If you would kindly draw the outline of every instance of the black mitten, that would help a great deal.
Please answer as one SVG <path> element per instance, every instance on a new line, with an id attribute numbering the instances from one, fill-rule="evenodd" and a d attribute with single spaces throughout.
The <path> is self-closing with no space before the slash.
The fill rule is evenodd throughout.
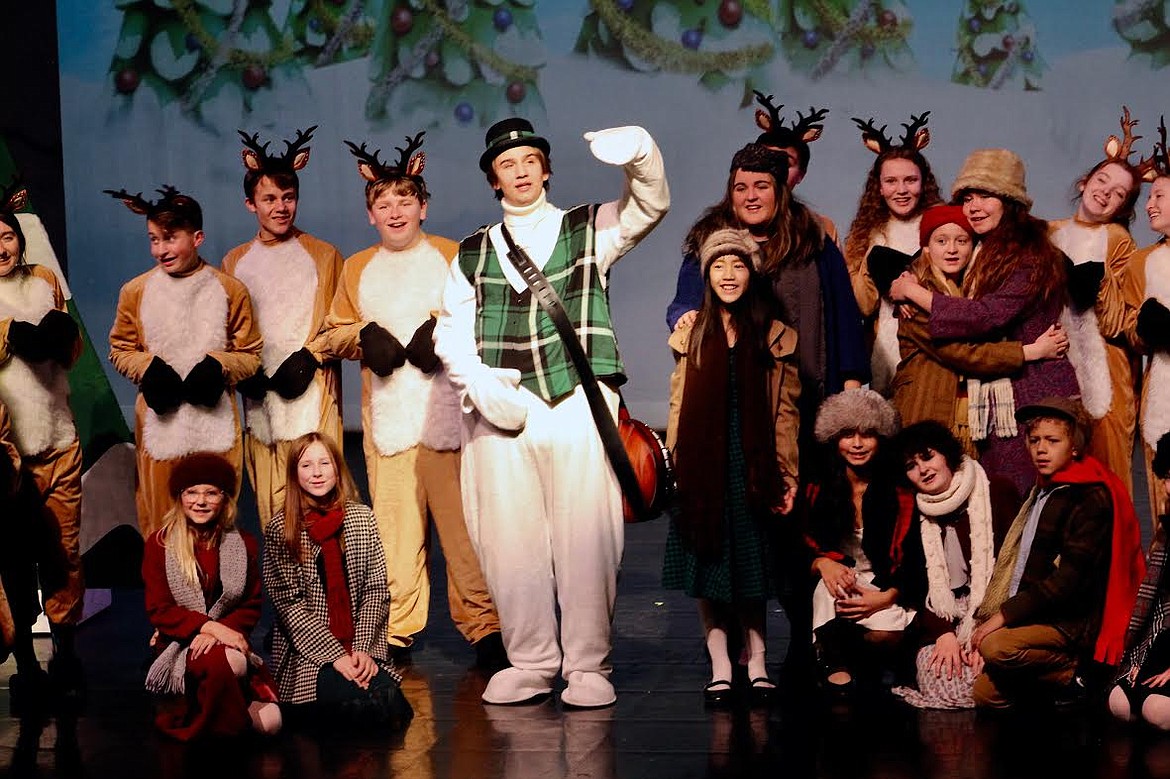
<path id="1" fill-rule="evenodd" d="M 71 362 L 76 344 L 80 336 L 80 331 L 76 322 L 68 313 L 54 309 L 45 315 L 37 327 L 48 359 L 52 359 L 61 365 L 67 367 Z"/>
<path id="2" fill-rule="evenodd" d="M 270 381 L 262 367 L 255 374 L 237 383 L 236 388 L 245 398 L 257 402 L 263 401 L 270 386 Z"/>
<path id="3" fill-rule="evenodd" d="M 379 377 L 385 377 L 404 364 L 406 359 L 406 351 L 400 341 L 387 330 L 374 322 L 370 322 L 361 329 L 359 338 L 362 351 L 362 363 Z"/>
<path id="4" fill-rule="evenodd" d="M 888 297 L 891 286 L 894 280 L 909 267 L 912 260 L 912 256 L 885 246 L 874 246 L 870 251 L 866 260 L 869 273 L 881 297 Z"/>
<path id="5" fill-rule="evenodd" d="M 437 321 L 435 317 L 431 317 L 418 328 L 406 348 L 407 357 L 409 361 L 425 374 L 433 372 L 438 365 L 439 361 L 434 349 L 434 331 Z"/>
<path id="6" fill-rule="evenodd" d="M 196 405 L 212 408 L 217 405 L 227 386 L 221 364 L 208 354 L 188 373 L 183 383 L 187 402 Z"/>
<path id="7" fill-rule="evenodd" d="M 1076 265 L 1066 258 L 1066 265 L 1069 281 L 1069 294 L 1072 305 L 1077 309 L 1082 311 L 1092 308 L 1095 304 L 1105 273 L 1104 263 L 1099 261 L 1091 261 Z"/>
<path id="8" fill-rule="evenodd" d="M 1170 349 L 1170 311 L 1164 305 L 1154 298 L 1148 298 L 1142 305 L 1139 311 L 1136 323 L 1136 334 L 1152 349 L 1164 350 Z"/>
<path id="9" fill-rule="evenodd" d="M 169 363 L 156 356 L 146 370 L 139 384 L 139 388 L 147 405 L 157 414 L 163 415 L 173 412 L 184 401 L 184 384 L 182 379 Z"/>
<path id="10" fill-rule="evenodd" d="M 42 362 L 48 358 L 44 345 L 36 326 L 28 322 L 13 319 L 10 324 L 8 334 L 8 349 L 10 353 L 19 357 L 28 362 Z"/>
<path id="11" fill-rule="evenodd" d="M 19 483 L 19 473 L 12 459 L 7 450 L 0 448 L 0 497 L 8 498 L 16 494 Z"/>
<path id="12" fill-rule="evenodd" d="M 320 365 L 307 348 L 301 348 L 286 358 L 273 374 L 270 380 L 270 388 L 286 400 L 291 400 L 301 396 L 308 388 Z"/>

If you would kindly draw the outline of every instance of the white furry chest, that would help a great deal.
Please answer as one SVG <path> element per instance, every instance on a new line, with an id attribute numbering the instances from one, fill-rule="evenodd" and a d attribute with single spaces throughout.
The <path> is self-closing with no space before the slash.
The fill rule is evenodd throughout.
<path id="1" fill-rule="evenodd" d="M 1146 380 L 1147 384 L 1142 409 L 1142 434 L 1148 446 L 1155 447 L 1162 436 L 1170 431 L 1170 355 L 1164 350 L 1158 350 L 1151 356 Z M 1145 268 L 1145 284 L 1146 296 L 1157 300 L 1170 309 L 1170 246 L 1160 246 L 1148 256 Z"/>
<path id="2" fill-rule="evenodd" d="M 1108 367 L 1106 346 L 1094 309 L 1076 311 L 1066 306 L 1062 312 L 1061 323 L 1069 338 L 1068 357 L 1074 368 L 1082 394 L 1082 400 L 1086 410 L 1094 419 L 1100 419 L 1108 412 L 1112 404 L 1113 386 Z M 1077 266 L 1089 262 L 1104 262 L 1108 251 L 1108 230 L 1102 226 L 1090 226 L 1068 221 L 1052 233 L 1051 239 Z"/>
<path id="3" fill-rule="evenodd" d="M 908 220 L 890 219 L 874 239 L 873 245 L 887 246 L 898 251 L 912 256 L 918 252 L 920 248 L 919 228 L 921 220 L 921 215 Z"/>
<path id="4" fill-rule="evenodd" d="M 1103 226 L 1089 226 L 1070 221 L 1053 232 L 1051 236 L 1052 243 L 1060 249 L 1077 265 L 1089 262 L 1105 262 L 1108 251 L 1108 230 Z"/>
<path id="5" fill-rule="evenodd" d="M 167 362 L 184 378 L 209 352 L 226 350 L 227 343 L 228 297 L 223 285 L 208 266 L 187 277 L 175 278 L 158 269 L 149 276 L 144 286 L 139 312 L 144 341 L 147 349 Z M 148 407 L 143 422 L 143 445 L 152 458 L 159 460 L 174 459 L 196 451 L 225 452 L 232 448 L 235 441 L 235 420 L 229 392 L 225 392 L 216 407 L 210 409 L 184 403 L 174 412 L 161 417 Z"/>
<path id="6" fill-rule="evenodd" d="M 370 373 L 370 412 L 373 440 L 378 453 L 389 456 L 421 444 L 437 450 L 459 449 L 460 414 L 457 395 L 441 367 L 428 376 L 408 362 L 384 379 Z M 443 255 L 425 241 L 413 249 L 395 253 L 379 250 L 363 270 L 359 283 L 358 300 L 361 317 L 384 327 L 405 346 L 417 330 L 439 306 L 449 267 Z"/>
<path id="7" fill-rule="evenodd" d="M 871 356 L 871 388 L 887 396 L 900 359 L 900 350 L 897 336 L 898 324 L 893 305 L 883 296 L 879 303 L 875 339 Z M 910 220 L 890 220 L 875 238 L 873 245 L 887 246 L 910 256 L 919 251 L 919 228 L 920 216 Z"/>
<path id="8" fill-rule="evenodd" d="M 52 361 L 29 363 L 13 355 L 0 369 L 0 399 L 9 409 L 12 418 L 13 434 L 17 448 L 25 456 L 37 455 L 51 449 L 62 449 L 77 438 L 69 403 L 68 371 Z M 37 324 L 55 305 L 53 289 L 47 282 L 34 276 L 13 274 L 0 279 L 0 319 L 12 319 Z"/>

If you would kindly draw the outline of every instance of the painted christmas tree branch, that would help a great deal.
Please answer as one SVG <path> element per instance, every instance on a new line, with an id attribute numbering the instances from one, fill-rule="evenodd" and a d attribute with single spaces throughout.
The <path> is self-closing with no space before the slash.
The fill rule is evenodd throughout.
<path id="1" fill-rule="evenodd" d="M 877 4 L 874 0 L 863 0 L 853 11 L 838 31 L 834 29 L 835 37 L 832 45 L 810 73 L 810 78 L 817 81 L 834 68 L 850 46 L 857 35 L 864 27 L 868 21 L 871 13 Z M 823 18 L 829 17 L 831 28 L 836 28 L 840 17 L 833 13 L 833 9 L 823 2 L 817 2 L 815 6 Z"/>
<path id="2" fill-rule="evenodd" d="M 987 86 L 991 89 L 996 90 L 1002 87 L 1016 70 L 1019 57 L 1018 50 L 1014 49 L 1008 51 L 1007 57 L 1003 60 L 992 79 Z"/>
<path id="3" fill-rule="evenodd" d="M 364 12 L 364 0 L 352 0 L 352 4 L 340 21 L 333 35 L 326 44 L 314 64 L 319 67 L 332 63 L 342 45 L 348 37 L 353 27 Z"/>
<path id="4" fill-rule="evenodd" d="M 418 40 L 407 57 L 402 60 L 397 66 L 386 73 L 371 90 L 366 102 L 366 112 L 368 116 L 379 115 L 385 107 L 390 92 L 406 78 L 409 74 L 442 39 L 444 30 L 437 26 L 429 31 Z"/>
<path id="5" fill-rule="evenodd" d="M 241 28 L 249 3 L 245 0 L 234 0 L 231 17 L 226 29 L 203 71 L 192 83 L 182 101 L 182 107 L 185 112 L 194 111 L 202 99 L 203 94 L 210 85 L 219 71 L 229 60 L 232 53 L 232 45 Z M 200 27 L 196 14 L 190 0 L 175 0 L 173 5 L 189 28 L 193 30 Z"/>
<path id="6" fill-rule="evenodd" d="M 421 6 L 431 13 L 436 24 L 448 36 L 468 53 L 472 58 L 513 81 L 535 82 L 538 74 L 536 69 L 509 61 L 500 56 L 490 49 L 478 43 L 459 26 L 436 0 L 421 0 Z"/>
<path id="7" fill-rule="evenodd" d="M 1148 14 L 1156 9 L 1161 3 L 1157 0 L 1133 0 L 1135 1 L 1119 5 L 1113 9 L 1113 18 L 1115 27 L 1122 28 L 1128 27 L 1138 23 Z"/>

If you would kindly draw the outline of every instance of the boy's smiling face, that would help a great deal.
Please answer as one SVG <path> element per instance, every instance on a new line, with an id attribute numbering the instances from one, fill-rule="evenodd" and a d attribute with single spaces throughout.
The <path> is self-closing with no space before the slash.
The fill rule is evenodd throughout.
<path id="1" fill-rule="evenodd" d="M 168 229 L 153 221 L 148 221 L 148 232 L 151 255 L 168 275 L 183 276 L 197 268 L 200 262 L 198 247 L 203 243 L 204 235 L 202 230 L 193 231 L 186 229 Z"/>

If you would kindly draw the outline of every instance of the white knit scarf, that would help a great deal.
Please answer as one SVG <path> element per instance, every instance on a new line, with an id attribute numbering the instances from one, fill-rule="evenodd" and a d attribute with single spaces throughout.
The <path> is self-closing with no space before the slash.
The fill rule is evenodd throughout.
<path id="1" fill-rule="evenodd" d="M 1015 415 L 1016 410 L 1012 382 L 1007 378 L 1000 378 L 985 382 L 973 377 L 967 377 L 968 405 L 968 423 L 972 440 L 977 441 L 984 440 L 993 432 L 1000 438 L 1011 438 L 1017 436 L 1018 430 Z"/>
<path id="2" fill-rule="evenodd" d="M 929 588 L 926 605 L 934 613 L 942 618 L 961 621 L 955 633 L 964 646 L 973 632 L 975 611 L 982 601 L 995 564 L 993 552 L 994 544 L 989 484 L 985 471 L 978 463 L 965 456 L 955 472 L 950 487 L 939 495 L 917 494 L 916 501 L 921 514 L 920 531 L 926 561 Z M 932 518 L 946 515 L 962 510 L 965 505 L 971 530 L 971 551 L 969 585 L 970 591 L 964 605 L 957 601 L 951 588 L 944 547 L 942 526 Z"/>

